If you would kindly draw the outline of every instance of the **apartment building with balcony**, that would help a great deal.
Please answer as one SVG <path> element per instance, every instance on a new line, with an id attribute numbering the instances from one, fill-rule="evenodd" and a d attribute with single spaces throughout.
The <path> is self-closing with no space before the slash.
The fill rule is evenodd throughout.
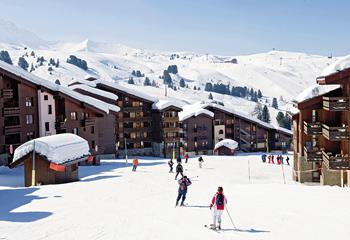
<path id="1" fill-rule="evenodd" d="M 294 173 L 293 177 L 296 181 L 303 182 L 319 182 L 324 185 L 330 185 L 349 186 L 349 172 L 350 168 L 349 145 L 349 134 L 350 112 L 349 98 L 350 88 L 350 69 L 344 69 L 329 73 L 317 78 L 318 85 L 315 85 L 306 90 L 297 97 L 295 106 L 298 108 L 299 112 L 293 115 L 294 147 Z"/>

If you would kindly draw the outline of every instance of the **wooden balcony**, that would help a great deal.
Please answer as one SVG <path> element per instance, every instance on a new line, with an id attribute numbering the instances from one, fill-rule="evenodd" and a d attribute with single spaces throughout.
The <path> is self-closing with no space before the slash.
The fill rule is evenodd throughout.
<path id="1" fill-rule="evenodd" d="M 323 97 L 323 109 L 327 110 L 328 111 L 348 111 L 349 109 L 349 98 L 347 97 Z"/>
<path id="2" fill-rule="evenodd" d="M 308 123 L 304 121 L 304 133 L 307 135 L 322 135 L 322 124 L 319 122 L 312 123 Z"/>
<path id="3" fill-rule="evenodd" d="M 180 128 L 178 127 L 166 127 L 164 128 L 163 129 L 164 134 L 165 133 L 174 132 L 179 132 L 180 130 Z"/>
<path id="4" fill-rule="evenodd" d="M 15 125 L 13 126 L 6 126 L 4 127 L 4 131 L 5 135 L 14 134 L 20 133 L 21 131 L 21 125 Z"/>
<path id="5" fill-rule="evenodd" d="M 325 124 L 322 124 L 322 133 L 325 138 L 331 141 L 336 141 L 349 140 L 349 135 L 348 126 L 340 127 L 331 127 Z"/>
<path id="6" fill-rule="evenodd" d="M 127 105 L 125 106 L 124 106 L 122 110 L 128 112 L 141 112 L 143 111 L 143 107 L 141 106 L 137 107 L 129 106 L 131 105 Z"/>
<path id="7" fill-rule="evenodd" d="M 4 99 L 12 99 L 13 97 L 13 89 L 3 89 L 2 91 L 2 95 Z"/>
<path id="8" fill-rule="evenodd" d="M 96 122 L 95 119 L 96 118 L 88 118 L 81 120 L 81 126 L 83 127 L 94 126 Z"/>
<path id="9" fill-rule="evenodd" d="M 163 122 L 178 122 L 179 121 L 179 117 L 177 116 L 175 117 L 165 117 L 161 118 L 163 119 Z"/>
<path id="10" fill-rule="evenodd" d="M 306 160 L 311 162 L 318 161 L 322 161 L 323 159 L 322 155 L 322 151 L 319 149 L 307 149 L 304 145 L 304 155 Z"/>
<path id="11" fill-rule="evenodd" d="M 339 154 L 327 153 L 323 151 L 322 150 L 323 161 L 326 167 L 331 170 L 348 170 L 350 169 L 350 165 L 349 158 L 346 156 Z"/>
<path id="12" fill-rule="evenodd" d="M 6 107 L 2 110 L 4 111 L 4 116 L 19 115 L 20 115 L 20 108 L 18 107 Z"/>

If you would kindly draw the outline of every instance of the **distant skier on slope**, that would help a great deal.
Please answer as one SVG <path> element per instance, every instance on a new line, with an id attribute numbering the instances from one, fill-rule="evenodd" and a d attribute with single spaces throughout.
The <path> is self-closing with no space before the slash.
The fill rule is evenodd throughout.
<path id="1" fill-rule="evenodd" d="M 171 158 L 168 162 L 169 168 L 170 166 L 170 172 L 169 170 L 170 173 L 173 172 L 173 165 L 174 163 Z"/>
<path id="2" fill-rule="evenodd" d="M 139 165 L 138 159 L 136 156 L 133 160 L 133 166 L 132 171 L 136 171 L 137 166 Z"/>
<path id="3" fill-rule="evenodd" d="M 175 180 L 176 180 L 178 175 L 181 174 L 182 178 L 184 176 L 183 173 L 183 165 L 182 167 L 181 163 L 180 161 L 176 167 L 176 171 Z"/>
<path id="4" fill-rule="evenodd" d="M 181 157 L 179 155 L 177 158 L 177 163 L 181 163 L 182 161 Z"/>
<path id="5" fill-rule="evenodd" d="M 226 203 L 227 205 L 227 200 L 224 194 L 223 193 L 223 188 L 220 186 L 219 185 L 217 192 L 212 199 L 210 206 L 210 211 L 214 206 L 213 217 L 213 225 L 211 225 L 211 228 L 216 229 L 216 228 L 221 229 L 221 224 L 222 220 L 221 217 L 224 210 Z M 218 225 L 216 225 L 216 222 L 218 222 Z"/>
<path id="6" fill-rule="evenodd" d="M 178 206 L 179 201 L 182 197 L 181 205 L 179 206 L 184 206 L 184 202 L 186 198 L 187 191 L 188 185 L 189 187 L 192 183 L 189 178 L 186 177 L 188 176 L 184 176 L 179 180 L 178 181 L 179 185 L 178 194 L 176 201 L 176 206 Z"/>
<path id="7" fill-rule="evenodd" d="M 185 163 L 188 163 L 189 155 L 187 153 L 185 156 Z"/>
<path id="8" fill-rule="evenodd" d="M 203 165 L 204 160 L 202 156 L 201 155 L 198 159 L 199 164 L 199 168 L 202 168 L 202 163 Z"/>
<path id="9" fill-rule="evenodd" d="M 287 156 L 286 159 L 287 164 L 290 165 L 289 162 L 289 156 Z"/>

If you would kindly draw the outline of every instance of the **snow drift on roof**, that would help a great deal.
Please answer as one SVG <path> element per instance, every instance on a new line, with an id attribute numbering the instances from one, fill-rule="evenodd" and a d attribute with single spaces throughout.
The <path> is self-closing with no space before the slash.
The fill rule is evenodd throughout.
<path id="1" fill-rule="evenodd" d="M 231 139 L 225 139 L 219 142 L 215 145 L 214 150 L 219 148 L 223 146 L 224 146 L 232 150 L 236 150 L 234 149 L 238 148 L 238 143 L 235 141 Z"/>
<path id="2" fill-rule="evenodd" d="M 340 88 L 340 85 L 336 84 L 332 85 L 321 85 L 315 84 L 306 89 L 297 96 L 295 100 L 298 103 L 300 103 L 312 98 L 323 95 L 327 93 L 336 89 Z"/>
<path id="3" fill-rule="evenodd" d="M 112 100 L 118 100 L 118 96 L 112 93 L 95 88 L 82 84 L 77 84 L 79 85 L 73 85 L 69 87 L 70 89 L 74 90 L 79 89 L 84 90 L 93 94 L 97 94 L 96 95 L 111 99 Z"/>
<path id="4" fill-rule="evenodd" d="M 35 140 L 35 152 L 46 157 L 49 161 L 58 164 L 63 164 L 85 157 L 89 155 L 89 147 L 88 142 L 84 139 L 74 134 L 68 133 L 63 133 L 50 136 L 42 137 L 29 141 L 23 144 L 16 149 L 14 153 L 13 163 L 25 156 L 33 151 L 34 142 Z"/>
<path id="5" fill-rule="evenodd" d="M 182 110 L 182 104 L 179 103 L 175 101 L 162 100 L 158 100 L 158 101 L 152 104 L 152 109 L 161 110 L 165 109 L 171 106 L 173 106 L 177 108 L 181 108 Z"/>
<path id="6" fill-rule="evenodd" d="M 203 114 L 207 115 L 211 117 L 214 117 L 214 113 L 206 109 L 202 108 L 201 103 L 199 102 L 197 103 L 183 106 L 183 111 L 179 112 L 179 120 L 182 121 L 194 116 L 195 117 L 201 114 Z"/>
<path id="7" fill-rule="evenodd" d="M 321 74 L 320 77 L 325 77 L 333 74 L 346 69 L 350 68 L 350 55 L 343 57 L 340 59 L 336 61 L 324 69 Z"/>
<path id="8" fill-rule="evenodd" d="M 67 87 L 62 86 L 41 78 L 22 69 L 22 68 L 8 64 L 2 61 L 0 61 L 0 68 L 1 68 L 36 85 L 41 86 L 42 86 L 53 91 L 55 91 L 60 92 L 77 100 L 83 102 L 104 112 L 109 113 L 110 108 L 109 107 L 105 102 L 98 100 L 94 98 L 88 97 L 81 94 L 72 90 Z"/>
<path id="9" fill-rule="evenodd" d="M 68 87 L 69 86 L 76 83 L 83 84 L 87 85 L 91 87 L 96 87 L 96 83 L 94 83 L 94 82 L 83 79 L 75 79 L 71 81 L 68 83 Z"/>
<path id="10" fill-rule="evenodd" d="M 104 80 L 100 80 L 101 79 L 93 81 L 96 84 L 103 84 L 112 88 L 113 88 L 117 89 L 121 91 L 137 97 L 153 102 L 157 102 L 158 100 L 158 98 L 151 96 L 140 91 L 137 91 L 133 89 L 129 88 L 117 83 L 109 82 Z"/>

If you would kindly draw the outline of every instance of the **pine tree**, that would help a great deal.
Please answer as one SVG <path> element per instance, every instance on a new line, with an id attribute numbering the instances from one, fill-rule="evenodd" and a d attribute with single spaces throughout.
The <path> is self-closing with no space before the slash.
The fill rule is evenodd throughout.
<path id="1" fill-rule="evenodd" d="M 213 98 L 212 93 L 209 93 L 208 99 L 213 100 Z"/>
<path id="2" fill-rule="evenodd" d="M 18 66 L 27 71 L 28 71 L 29 64 L 28 63 L 25 59 L 24 57 L 20 57 L 18 61 Z"/>
<path id="3" fill-rule="evenodd" d="M 258 97 L 257 95 L 258 98 L 262 98 L 262 93 L 260 89 L 258 91 Z"/>
<path id="4" fill-rule="evenodd" d="M 136 76 L 136 71 L 134 70 L 133 69 L 131 75 Z"/>
<path id="5" fill-rule="evenodd" d="M 266 105 L 264 105 L 262 112 L 261 119 L 259 119 L 267 123 L 270 123 L 270 116 L 269 111 Z"/>
<path id="6" fill-rule="evenodd" d="M 8 52 L 9 51 L 0 51 L 0 60 L 1 60 L 11 65 L 13 64 L 12 60 Z"/>
<path id="7" fill-rule="evenodd" d="M 193 90 L 197 90 L 197 88 L 198 87 L 194 86 Z"/>
<path id="8" fill-rule="evenodd" d="M 33 63 L 31 65 L 30 72 L 33 72 L 35 69 Z"/>
<path id="9" fill-rule="evenodd" d="M 144 86 L 151 86 L 151 82 L 149 78 L 147 76 L 144 81 Z"/>
<path id="10" fill-rule="evenodd" d="M 61 85 L 60 81 L 61 80 L 57 79 L 55 80 L 55 84 Z"/>
<path id="11" fill-rule="evenodd" d="M 58 68 L 60 63 L 59 64 L 59 59 L 57 59 L 56 64 L 56 66 L 54 67 Z"/>
<path id="12" fill-rule="evenodd" d="M 163 73 L 163 80 L 164 84 L 169 85 L 167 86 L 172 86 L 173 84 L 172 79 L 168 71 L 166 70 L 164 70 Z"/>
<path id="13" fill-rule="evenodd" d="M 133 77 L 130 77 L 128 81 L 128 84 L 135 84 L 134 79 L 133 81 Z"/>
<path id="14" fill-rule="evenodd" d="M 205 86 L 205 91 L 210 91 L 208 92 L 213 91 L 213 87 L 212 83 L 208 82 L 207 82 Z"/>
<path id="15" fill-rule="evenodd" d="M 154 87 L 158 86 L 157 85 L 155 81 L 156 80 L 153 80 L 151 85 Z"/>
<path id="16" fill-rule="evenodd" d="M 252 87 L 250 90 L 250 94 L 248 94 L 252 97 L 254 93 L 254 91 Z"/>
<path id="17" fill-rule="evenodd" d="M 180 82 L 180 87 L 184 88 L 185 87 L 185 83 L 184 79 L 181 79 Z"/>
<path id="18" fill-rule="evenodd" d="M 278 109 L 277 97 L 276 99 L 274 96 L 272 103 L 272 107 L 276 109 Z"/>

